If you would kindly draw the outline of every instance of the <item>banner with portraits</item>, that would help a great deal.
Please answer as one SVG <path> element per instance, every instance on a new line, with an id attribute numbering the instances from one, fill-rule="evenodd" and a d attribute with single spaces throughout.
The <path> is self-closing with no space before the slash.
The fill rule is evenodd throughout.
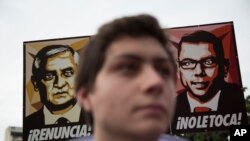
<path id="1" fill-rule="evenodd" d="M 23 140 L 27 141 L 48 140 L 63 140 L 90 135 L 92 131 L 91 127 L 86 125 L 84 116 L 84 112 L 80 106 L 76 101 L 75 96 L 74 83 L 74 79 L 77 70 L 79 53 L 88 42 L 90 37 L 86 36 L 84 37 L 79 37 L 45 40 L 24 42 L 24 89 L 23 126 Z"/>
<path id="2" fill-rule="evenodd" d="M 247 124 L 247 117 L 239 66 L 233 23 L 229 22 L 221 23 L 193 26 L 172 28 L 164 31 L 168 32 L 171 42 L 171 49 L 177 62 L 178 73 L 176 93 L 177 91 L 176 106 L 176 112 L 170 129 L 173 134 L 181 133 L 210 131 L 219 130 L 228 130 L 230 125 L 238 125 Z M 24 76 L 23 95 L 24 93 L 23 108 L 23 140 L 27 141 L 46 140 L 65 140 L 90 135 L 92 132 L 92 128 L 86 124 L 85 113 L 75 99 L 74 78 L 77 70 L 79 53 L 90 40 L 90 35 L 83 37 L 77 37 L 24 42 Z"/>
<path id="3" fill-rule="evenodd" d="M 177 94 L 176 113 L 171 126 L 172 133 L 177 133 L 198 132 L 229 129 L 229 125 L 238 125 L 247 124 L 247 117 L 241 78 L 234 31 L 233 22 L 228 22 L 226 23 L 221 23 L 202 25 L 183 27 L 172 28 L 164 31 L 169 32 L 171 43 L 171 48 L 176 58 L 178 70 L 177 91 L 176 89 Z"/>

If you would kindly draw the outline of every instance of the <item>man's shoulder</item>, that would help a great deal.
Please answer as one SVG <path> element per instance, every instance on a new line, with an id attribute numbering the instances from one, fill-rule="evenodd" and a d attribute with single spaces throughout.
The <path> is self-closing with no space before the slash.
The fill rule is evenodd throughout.
<path id="1" fill-rule="evenodd" d="M 188 140 L 178 136 L 174 136 L 166 134 L 163 134 L 159 137 L 161 138 L 157 141 L 188 141 Z"/>
<path id="2" fill-rule="evenodd" d="M 178 91 L 177 100 L 177 106 L 180 106 L 180 104 L 183 105 L 184 103 L 184 105 L 188 104 L 187 91 L 188 90 L 183 89 L 185 90 Z"/>
<path id="3" fill-rule="evenodd" d="M 184 89 L 177 92 L 177 99 L 181 100 L 187 98 L 187 91 L 188 90 Z"/>
<path id="4" fill-rule="evenodd" d="M 38 111 L 33 113 L 25 118 L 25 121 L 29 122 L 33 122 L 31 123 L 36 122 L 37 123 L 39 121 L 43 121 L 44 117 L 43 110 L 42 109 L 38 110 Z"/>
<path id="5" fill-rule="evenodd" d="M 173 136 L 165 134 L 162 134 L 159 139 L 158 141 L 188 141 L 188 140 L 177 136 Z M 70 141 L 94 141 L 93 136 L 89 136 L 85 137 L 72 140 Z"/>
<path id="6" fill-rule="evenodd" d="M 221 94 L 219 100 L 218 111 L 223 112 L 227 112 L 231 113 L 233 112 L 237 112 L 237 113 L 243 110 L 244 112 L 245 110 L 245 104 L 244 95 L 242 90 L 240 86 L 236 84 L 230 83 L 225 83 L 222 88 L 221 90 Z M 232 104 L 233 102 L 233 106 Z"/>
<path id="7" fill-rule="evenodd" d="M 44 126 L 44 117 L 43 110 L 41 109 L 36 112 L 24 118 L 24 126 L 26 127 L 27 131 L 31 129 L 36 129 L 40 128 Z"/>
<path id="8" fill-rule="evenodd" d="M 243 91 L 242 90 L 240 86 L 236 84 L 232 83 L 224 83 L 223 87 L 221 89 L 222 97 L 225 97 L 233 99 L 236 98 L 236 99 L 242 97 L 243 97 Z M 241 94 L 242 96 L 240 96 Z"/>
<path id="9" fill-rule="evenodd" d="M 86 136 L 84 137 L 83 137 L 75 139 L 69 140 L 70 141 L 93 141 L 93 136 Z"/>
<path id="10" fill-rule="evenodd" d="M 176 101 L 176 114 L 181 114 L 179 113 L 185 114 L 183 113 L 188 114 L 190 113 L 190 107 L 187 96 L 187 91 L 185 88 L 184 90 L 178 91 L 178 93 Z M 181 113 L 179 109 L 183 109 L 181 111 Z"/>
<path id="11" fill-rule="evenodd" d="M 241 91 L 241 87 L 238 85 L 234 83 L 229 83 L 225 82 L 222 88 L 223 90 L 228 91 L 239 91 L 240 92 Z"/>

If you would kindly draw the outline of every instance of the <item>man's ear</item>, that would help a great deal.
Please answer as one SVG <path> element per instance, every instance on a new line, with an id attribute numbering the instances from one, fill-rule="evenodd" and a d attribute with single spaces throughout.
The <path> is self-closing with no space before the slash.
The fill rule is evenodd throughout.
<path id="1" fill-rule="evenodd" d="M 76 98 L 79 104 L 83 107 L 85 111 L 90 112 L 92 111 L 91 100 L 90 102 L 90 97 L 86 88 L 85 87 L 81 87 L 77 92 L 76 94 Z"/>
<path id="2" fill-rule="evenodd" d="M 38 89 L 38 85 L 37 82 L 34 78 L 34 76 L 32 76 L 31 79 L 31 81 L 34 87 L 34 89 L 37 93 Z"/>
<path id="3" fill-rule="evenodd" d="M 229 70 L 229 68 L 230 64 L 229 59 L 225 59 L 224 62 L 224 77 L 227 77 Z"/>

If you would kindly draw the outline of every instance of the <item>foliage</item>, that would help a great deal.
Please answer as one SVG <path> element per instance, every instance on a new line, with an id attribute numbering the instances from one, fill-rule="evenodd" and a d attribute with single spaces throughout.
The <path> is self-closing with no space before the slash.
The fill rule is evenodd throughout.
<path id="1" fill-rule="evenodd" d="M 209 132 L 193 133 L 187 133 L 183 135 L 183 137 L 189 139 L 191 141 L 228 141 L 229 131 L 212 131 L 214 132 Z"/>
<path id="2" fill-rule="evenodd" d="M 250 95 L 248 95 L 245 100 L 246 104 L 247 113 L 248 115 L 248 124 L 250 124 Z"/>

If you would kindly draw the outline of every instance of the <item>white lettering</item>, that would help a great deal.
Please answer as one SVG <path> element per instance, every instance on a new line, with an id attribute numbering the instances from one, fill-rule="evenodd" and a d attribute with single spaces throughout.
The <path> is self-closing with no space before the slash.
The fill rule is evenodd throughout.
<path id="1" fill-rule="evenodd" d="M 69 125 L 67 129 L 67 127 L 63 127 L 62 129 L 62 133 L 61 137 L 62 139 L 65 138 L 69 138 L 70 131 L 71 127 Z"/>
<path id="2" fill-rule="evenodd" d="M 180 120 L 183 118 L 179 117 L 178 118 L 176 130 L 177 128 L 177 130 L 180 129 Z"/>
<path id="3" fill-rule="evenodd" d="M 79 126 L 75 126 L 71 128 L 70 132 L 70 136 L 73 137 L 77 137 L 77 134 L 74 134 L 74 130 L 78 128 L 80 125 Z M 76 131 L 76 133 L 77 133 L 77 132 Z"/>
<path id="4" fill-rule="evenodd" d="M 247 130 L 245 129 L 241 129 L 242 136 L 247 133 Z"/>
<path id="5" fill-rule="evenodd" d="M 232 114 L 230 122 L 231 125 L 237 125 L 237 114 Z"/>
<path id="6" fill-rule="evenodd" d="M 234 135 L 234 136 L 238 136 L 236 135 L 241 136 L 240 131 L 239 133 L 239 129 L 236 129 Z"/>
<path id="7" fill-rule="evenodd" d="M 236 129 L 234 135 L 235 136 L 245 136 L 243 135 L 247 133 L 247 130 L 245 129 L 240 129 L 242 130 Z"/>
<path id="8" fill-rule="evenodd" d="M 83 125 L 79 135 L 80 137 L 83 136 L 87 136 L 87 126 L 85 125 Z"/>
<path id="9" fill-rule="evenodd" d="M 214 115 L 210 115 L 210 126 L 208 127 L 213 127 L 214 120 L 216 116 Z"/>
<path id="10" fill-rule="evenodd" d="M 228 114 L 224 116 L 223 125 L 225 126 L 229 126 L 231 124 L 228 122 L 228 118 L 230 118 L 230 114 Z"/>
<path id="11" fill-rule="evenodd" d="M 44 128 L 40 130 L 40 133 L 39 140 L 45 140 L 44 137 L 46 135 L 45 131 L 46 133 L 46 128 Z"/>
<path id="12" fill-rule="evenodd" d="M 216 115 L 215 121 L 215 125 L 216 127 L 220 127 L 223 121 L 223 116 L 222 115 L 218 115 L 217 117 Z"/>
<path id="13" fill-rule="evenodd" d="M 207 128 L 208 116 L 204 116 L 203 119 L 202 123 L 201 128 Z"/>
<path id="14" fill-rule="evenodd" d="M 33 136 L 32 141 L 40 139 L 39 138 L 40 130 L 36 129 L 33 131 L 33 135 L 31 136 Z"/>
<path id="15" fill-rule="evenodd" d="M 191 129 L 195 127 L 196 123 L 196 118 L 195 117 L 191 117 L 189 120 L 188 125 L 189 128 Z"/>
<path id="16" fill-rule="evenodd" d="M 47 128 L 46 137 L 45 135 L 45 140 L 48 140 L 48 137 L 50 141 L 51 140 L 53 139 L 54 131 L 55 128 Z"/>

